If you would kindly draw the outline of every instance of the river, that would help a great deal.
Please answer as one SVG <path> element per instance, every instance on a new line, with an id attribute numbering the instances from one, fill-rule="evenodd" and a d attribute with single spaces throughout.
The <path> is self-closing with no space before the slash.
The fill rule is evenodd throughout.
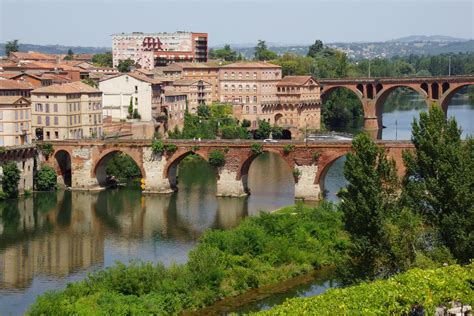
<path id="1" fill-rule="evenodd" d="M 88 273 L 113 265 L 118 260 L 125 262 L 135 259 L 157 262 L 161 261 L 166 264 L 186 262 L 188 253 L 196 244 L 198 238 L 207 228 L 229 229 L 237 225 L 242 218 L 294 203 L 294 184 L 291 172 L 282 159 L 273 154 L 263 154 L 252 162 L 249 172 L 249 186 L 253 195 L 246 198 L 215 198 L 216 184 L 214 173 L 206 162 L 185 159 L 179 166 L 179 192 L 168 196 L 152 195 L 143 195 L 137 185 L 99 192 L 78 192 L 60 191 L 53 193 L 36 193 L 31 196 L 0 203 L 0 314 L 11 314 L 16 315 L 24 313 L 37 296 L 47 290 L 64 288 L 68 282 L 83 279 Z M 234 309 L 236 311 L 247 312 L 271 307 L 288 297 L 316 295 L 334 284 L 327 277 Z M 383 139 L 409 139 L 410 124 L 414 115 L 418 115 L 418 110 L 393 110 L 384 114 L 384 125 L 388 127 L 382 131 Z M 464 130 L 464 135 L 474 132 L 474 108 L 461 99 L 454 99 L 447 114 L 456 118 Z M 327 173 L 324 185 L 329 200 L 338 201 L 336 194 L 346 183 L 342 173 L 345 158 L 342 157 L 334 163 Z"/>

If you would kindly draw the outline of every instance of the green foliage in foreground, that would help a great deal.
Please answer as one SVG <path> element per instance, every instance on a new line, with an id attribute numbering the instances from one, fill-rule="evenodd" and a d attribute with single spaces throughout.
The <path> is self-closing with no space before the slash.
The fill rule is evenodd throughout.
<path id="1" fill-rule="evenodd" d="M 57 175 L 55 170 L 51 167 L 47 166 L 43 166 L 37 173 L 35 176 L 35 186 L 36 190 L 41 191 L 53 191 L 57 189 Z"/>
<path id="2" fill-rule="evenodd" d="M 268 311 L 257 313 L 259 315 L 358 315 L 362 314 L 369 315 L 407 315 L 412 305 L 419 303 L 425 310 L 425 315 L 433 315 L 437 306 L 443 304 L 448 307 L 450 301 L 460 301 L 466 304 L 473 302 L 474 294 L 474 263 L 463 267 L 457 265 L 427 270 L 415 269 L 386 280 L 381 280 L 346 288 L 330 289 L 323 294 L 309 298 L 299 298 L 288 300 L 283 304 Z"/>
<path id="3" fill-rule="evenodd" d="M 334 264 L 345 251 L 348 240 L 343 232 L 340 213 L 332 208 L 332 204 L 324 204 L 316 209 L 298 207 L 291 213 L 264 214 L 243 220 L 239 226 L 229 231 L 211 230 L 203 235 L 198 246 L 190 252 L 188 264 L 182 265 L 173 265 L 167 269 L 160 263 L 154 265 L 150 263 L 132 262 L 129 266 L 119 263 L 115 266 L 89 276 L 86 280 L 71 284 L 63 291 L 49 292 L 39 297 L 30 309 L 29 315 L 72 314 L 86 315 L 109 314 L 117 315 L 144 314 L 177 314 L 184 310 L 192 310 L 211 303 L 221 298 L 240 294 L 250 289 L 276 283 L 325 265 Z"/>
<path id="4" fill-rule="evenodd" d="M 20 171 L 15 161 L 10 161 L 3 165 L 3 176 L 2 187 L 4 194 L 7 198 L 17 198 L 19 193 L 18 189 L 18 185 L 20 180 Z"/>

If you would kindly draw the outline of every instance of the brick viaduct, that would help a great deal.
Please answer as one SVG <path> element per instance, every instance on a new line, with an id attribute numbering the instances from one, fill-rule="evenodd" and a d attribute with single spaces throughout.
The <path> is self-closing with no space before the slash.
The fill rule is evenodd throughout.
<path id="1" fill-rule="evenodd" d="M 407 87 L 419 93 L 425 100 L 429 108 L 436 105 L 441 107 L 446 114 L 449 102 L 454 95 L 462 88 L 469 85 L 474 85 L 474 76 L 448 76 L 444 77 L 380 78 L 354 78 L 332 79 L 322 79 L 318 80 L 321 86 L 321 94 L 323 100 L 333 91 L 339 88 L 346 88 L 353 92 L 360 100 L 362 104 L 364 113 L 364 127 L 368 130 L 376 130 L 382 128 L 382 121 L 383 105 L 390 93 L 397 88 L 402 87 Z"/>
<path id="2" fill-rule="evenodd" d="M 171 142 L 177 146 L 175 153 L 159 155 L 154 154 L 151 149 L 151 141 L 116 140 L 104 141 L 92 141 L 78 140 L 76 141 L 51 141 L 54 151 L 45 162 L 55 168 L 58 174 L 58 181 L 65 184 L 73 189 L 86 190 L 100 189 L 106 186 L 106 178 L 105 169 L 106 161 L 116 153 L 121 152 L 131 156 L 141 170 L 142 176 L 145 180 L 145 192 L 152 193 L 170 193 L 177 190 L 176 181 L 176 173 L 179 162 L 188 155 L 197 154 L 207 161 L 210 151 L 217 149 L 225 153 L 225 165 L 216 169 L 217 185 L 217 196 L 245 196 L 249 191 L 247 184 L 248 172 L 250 165 L 257 155 L 252 152 L 250 145 L 257 141 L 206 141 L 200 142 L 180 140 Z M 286 162 L 290 170 L 299 169 L 300 176 L 295 181 L 295 198 L 310 200 L 318 200 L 323 189 L 325 175 L 329 167 L 335 160 L 351 151 L 351 141 L 313 142 L 289 142 L 263 143 L 263 151 L 277 154 Z M 410 141 L 378 141 L 379 145 L 384 147 L 388 155 L 393 158 L 401 176 L 404 171 L 402 159 L 402 151 L 414 147 Z M 294 145 L 293 151 L 285 154 L 283 147 L 288 144 Z"/>

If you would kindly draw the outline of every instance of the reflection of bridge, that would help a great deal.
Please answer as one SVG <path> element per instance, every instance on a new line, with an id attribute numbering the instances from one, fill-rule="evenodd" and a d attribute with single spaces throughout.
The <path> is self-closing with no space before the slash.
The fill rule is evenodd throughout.
<path id="1" fill-rule="evenodd" d="M 338 88 L 346 88 L 355 93 L 362 103 L 366 129 L 378 129 L 382 127 L 382 115 L 384 102 L 393 90 L 400 87 L 407 87 L 419 93 L 425 100 L 428 106 L 439 105 L 447 113 L 448 104 L 452 97 L 462 88 L 469 85 L 474 85 L 474 76 L 450 76 L 448 77 L 438 77 L 386 78 L 355 78 L 333 79 L 320 79 L 322 97 L 323 99 L 328 96 L 330 92 Z"/>
<path id="2" fill-rule="evenodd" d="M 169 193 L 176 189 L 176 173 L 179 162 L 190 154 L 197 154 L 207 161 L 210 151 L 219 150 L 225 153 L 225 165 L 216 170 L 218 196 L 243 196 L 249 192 L 247 181 L 249 167 L 257 155 L 252 152 L 251 145 L 256 141 L 212 141 L 198 142 L 181 140 L 172 142 L 178 147 L 176 152 L 166 154 L 162 156 L 153 154 L 150 141 L 115 140 L 111 141 L 96 141 L 72 140 L 70 141 L 53 141 L 54 153 L 46 162 L 54 167 L 58 173 L 58 180 L 70 179 L 70 184 L 73 189 L 91 190 L 106 186 L 106 179 L 105 166 L 108 159 L 118 152 L 122 152 L 132 157 L 140 169 L 145 182 L 145 191 L 152 193 Z M 337 159 L 351 150 L 351 141 L 333 141 L 331 142 L 283 142 L 267 144 L 263 144 L 263 150 L 277 154 L 285 161 L 290 169 L 299 175 L 295 180 L 295 197 L 312 200 L 318 200 L 326 172 L 331 164 Z M 385 147 L 388 154 L 396 161 L 400 174 L 404 172 L 402 160 L 402 150 L 412 148 L 412 143 L 405 141 L 379 141 L 379 145 Z M 289 144 L 293 145 L 291 152 L 285 154 L 284 147 Z"/>

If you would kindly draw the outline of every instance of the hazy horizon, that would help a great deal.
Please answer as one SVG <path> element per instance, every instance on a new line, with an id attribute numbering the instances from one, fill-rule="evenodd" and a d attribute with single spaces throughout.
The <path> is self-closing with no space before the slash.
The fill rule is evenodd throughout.
<path id="1" fill-rule="evenodd" d="M 461 0 L 453 1 L 396 1 L 388 0 L 372 1 L 364 0 L 324 1 L 294 0 L 291 4 L 282 0 L 201 0 L 156 0 L 117 1 L 107 0 L 0 0 L 0 42 L 18 39 L 20 43 L 47 45 L 111 47 L 111 34 L 116 33 L 137 31 L 148 32 L 172 32 L 180 30 L 209 33 L 209 46 L 220 46 L 226 43 L 238 45 L 255 43 L 260 39 L 273 43 L 292 45 L 307 45 L 320 38 L 324 43 L 344 42 L 382 42 L 413 35 L 430 36 L 437 35 L 468 39 L 473 39 L 474 25 L 474 5 L 472 1 Z M 18 23 L 23 21 L 30 23 Z"/>

